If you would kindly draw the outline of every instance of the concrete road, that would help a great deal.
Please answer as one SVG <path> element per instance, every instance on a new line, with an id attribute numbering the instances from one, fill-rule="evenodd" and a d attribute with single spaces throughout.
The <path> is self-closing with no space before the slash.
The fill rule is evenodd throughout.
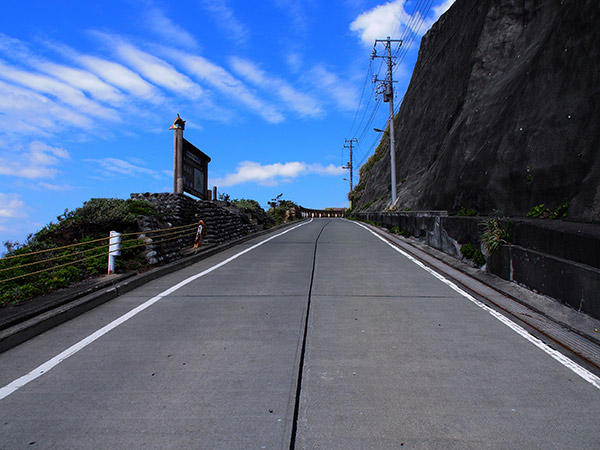
<path id="1" fill-rule="evenodd" d="M 503 322 L 357 224 L 346 221 L 320 219 L 253 240 L 139 288 L 0 355 L 0 448 L 113 449 L 262 449 L 301 448 L 312 449 L 549 449 L 600 449 L 600 383 L 574 368 L 569 368 Z"/>

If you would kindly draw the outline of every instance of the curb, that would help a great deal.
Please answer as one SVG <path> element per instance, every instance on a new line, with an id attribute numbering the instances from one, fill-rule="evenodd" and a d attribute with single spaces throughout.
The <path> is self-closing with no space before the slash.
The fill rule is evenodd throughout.
<path id="1" fill-rule="evenodd" d="M 577 325 L 566 320 L 559 319 L 556 315 L 555 311 L 551 311 L 523 298 L 522 292 L 538 295 L 535 291 L 517 284 L 500 278 L 495 275 L 474 268 L 432 247 L 395 235 L 390 234 L 387 229 L 363 223 L 383 237 L 399 245 L 414 257 L 427 265 L 432 266 L 418 254 L 419 251 L 461 273 L 471 278 L 536 313 L 582 337 L 590 342 L 600 346 L 600 337 L 596 336 Z M 551 299 L 557 308 L 564 308 L 572 313 L 581 314 L 585 316 L 599 328 L 600 321 L 584 313 L 579 312 L 555 299 Z M 439 267 L 434 268 L 456 283 L 469 291 L 472 290 L 462 282 Z M 522 317 L 516 319 L 522 321 Z M 542 296 L 550 299 L 552 297 Z"/>
<path id="2" fill-rule="evenodd" d="M 279 225 L 262 231 L 256 232 L 235 240 L 221 244 L 207 246 L 198 250 L 191 250 L 191 255 L 137 275 L 124 274 L 122 281 L 100 283 L 94 288 L 94 292 L 81 295 L 81 292 L 77 292 L 69 298 L 64 297 L 58 300 L 56 305 L 44 309 L 41 313 L 30 316 L 0 331 L 0 353 L 18 345 L 54 327 L 141 286 L 151 281 L 176 271 L 250 240 L 303 221 L 294 221 L 287 224 Z"/>

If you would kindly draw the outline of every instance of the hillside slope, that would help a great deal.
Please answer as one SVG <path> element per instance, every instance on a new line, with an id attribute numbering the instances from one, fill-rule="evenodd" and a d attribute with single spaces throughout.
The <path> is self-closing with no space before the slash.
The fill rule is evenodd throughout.
<path id="1" fill-rule="evenodd" d="M 423 38 L 415 70 L 395 122 L 398 203 L 394 207 L 400 210 L 410 207 L 414 210 L 438 209 L 456 211 L 462 207 L 488 213 L 496 209 L 507 215 L 524 215 L 532 206 L 543 203 L 552 208 L 566 200 L 570 202 L 568 219 L 587 222 L 600 222 L 600 29 L 600 4 L 595 0 L 457 0 Z M 391 176 L 385 135 L 378 153 L 385 153 L 361 179 L 364 188 L 356 209 L 382 210 L 390 205 L 389 181 Z"/>

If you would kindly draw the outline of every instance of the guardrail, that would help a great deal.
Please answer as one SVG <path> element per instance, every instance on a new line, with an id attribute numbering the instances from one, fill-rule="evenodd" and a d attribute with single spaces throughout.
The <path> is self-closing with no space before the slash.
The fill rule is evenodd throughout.
<path id="1" fill-rule="evenodd" d="M 300 213 L 303 218 L 340 218 L 344 217 L 345 209 L 312 209 L 300 207 Z"/>

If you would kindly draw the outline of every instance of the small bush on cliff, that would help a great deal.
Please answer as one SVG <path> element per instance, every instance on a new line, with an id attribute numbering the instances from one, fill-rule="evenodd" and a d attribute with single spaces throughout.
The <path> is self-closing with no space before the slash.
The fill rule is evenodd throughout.
<path id="1" fill-rule="evenodd" d="M 473 209 L 466 209 L 465 207 L 461 207 L 457 213 L 455 214 L 458 216 L 468 217 L 477 215 L 477 211 Z"/>
<path id="2" fill-rule="evenodd" d="M 569 201 L 564 201 L 561 203 L 552 210 L 551 210 L 543 204 L 537 205 L 531 208 L 529 212 L 526 215 L 526 217 L 531 218 L 547 219 L 549 218 L 555 220 L 561 220 L 565 218 L 567 214 L 569 206 Z"/>
<path id="3" fill-rule="evenodd" d="M 245 199 L 244 198 L 240 199 L 234 199 L 232 202 L 233 205 L 238 208 L 243 208 L 254 211 L 261 210 L 262 210 L 261 206 L 260 205 L 257 201 L 249 199 Z"/>
<path id="4" fill-rule="evenodd" d="M 531 218 L 539 218 L 543 219 L 549 217 L 551 212 L 544 204 L 533 206 L 530 210 L 526 215 L 526 217 Z"/>
<path id="5" fill-rule="evenodd" d="M 70 219 L 77 224 L 92 225 L 97 227 L 110 228 L 117 225 L 121 226 L 124 224 L 136 224 L 139 215 L 145 215 L 147 216 L 156 215 L 156 211 L 152 204 L 143 200 L 125 200 L 113 198 L 93 198 L 88 201 L 80 208 L 76 209 L 73 213 L 67 220 Z"/>
<path id="6" fill-rule="evenodd" d="M 380 142 L 380 143 L 376 149 L 374 154 L 370 157 L 365 164 L 360 167 L 359 172 L 359 182 L 348 195 L 348 199 L 356 206 L 360 200 L 362 196 L 371 172 L 376 162 L 382 159 L 389 150 L 389 140 L 385 139 Z M 364 205 L 361 209 L 365 209 Z"/>
<path id="7" fill-rule="evenodd" d="M 569 206 L 569 202 L 568 201 L 564 201 L 556 207 L 552 212 L 550 216 L 551 219 L 556 220 L 561 220 L 565 218 L 567 214 Z"/>

